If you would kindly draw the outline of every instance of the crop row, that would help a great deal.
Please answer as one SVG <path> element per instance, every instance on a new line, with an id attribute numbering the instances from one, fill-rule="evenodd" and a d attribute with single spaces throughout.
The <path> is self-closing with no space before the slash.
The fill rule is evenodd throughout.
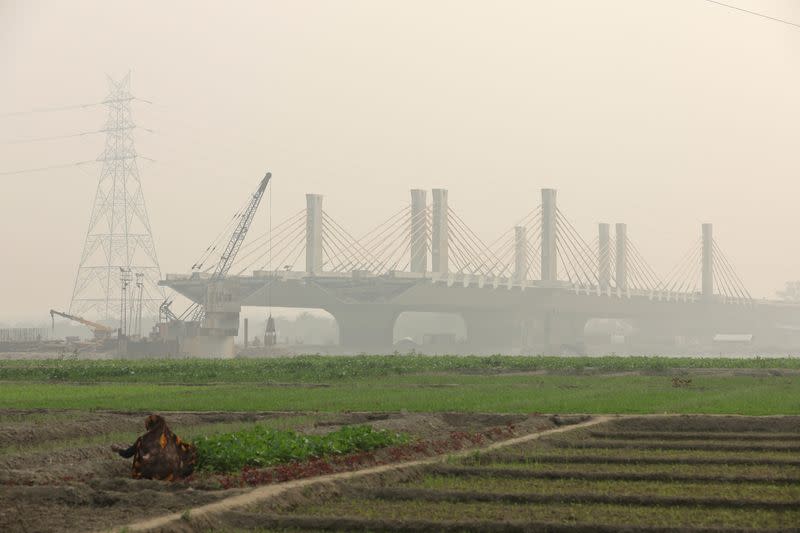
<path id="1" fill-rule="evenodd" d="M 566 479 L 555 476 L 547 479 L 512 479 L 500 477 L 491 471 L 479 476 L 428 475 L 416 482 L 406 484 L 404 490 L 409 488 L 409 498 L 416 497 L 414 489 L 428 489 L 439 494 L 447 494 L 457 499 L 462 493 L 477 501 L 482 497 L 501 499 L 507 497 L 511 500 L 520 495 L 535 502 L 542 498 L 549 498 L 561 501 L 576 498 L 586 501 L 596 497 L 604 503 L 642 503 L 635 498 L 649 497 L 669 499 L 672 506 L 678 501 L 700 506 L 705 502 L 713 502 L 707 505 L 725 506 L 727 502 L 740 507 L 745 502 L 754 502 L 752 506 L 761 507 L 778 504 L 790 508 L 800 502 L 800 485 L 772 485 L 760 483 L 732 483 L 726 480 L 700 482 L 675 480 L 653 481 L 642 478 L 635 480 L 601 479 Z M 436 498 L 436 495 L 427 495 L 426 498 Z M 625 502 L 613 499 L 622 498 Z"/>
<path id="2" fill-rule="evenodd" d="M 714 462 L 676 462 L 668 461 L 654 462 L 616 461 L 601 457 L 582 457 L 575 461 L 565 462 L 564 457 L 540 457 L 535 459 L 527 456 L 498 455 L 493 458 L 484 458 L 469 460 L 468 465 L 533 473 L 542 472 L 557 472 L 568 478 L 580 474 L 590 475 L 594 474 L 631 475 L 643 475 L 667 477 L 695 476 L 753 478 L 760 478 L 778 480 L 790 480 L 800 478 L 800 464 L 789 466 L 769 464 L 736 464 L 722 458 Z"/>
<path id="3" fill-rule="evenodd" d="M 551 524 L 590 524 L 598 527 L 603 524 L 635 524 L 639 526 L 757 528 L 794 528 L 800 521 L 800 511 L 794 509 L 783 511 L 729 507 L 703 509 L 702 512 L 688 512 L 687 507 L 553 501 L 537 503 L 527 502 L 514 503 L 498 501 L 434 501 L 420 497 L 412 500 L 346 497 L 320 502 L 311 502 L 294 507 L 289 516 L 301 517 L 338 518 L 345 517 L 374 520 L 397 520 L 399 526 L 406 522 L 424 519 L 441 523 L 457 521 L 465 525 L 479 521 L 544 523 Z M 253 511 L 274 517 L 284 515 L 269 508 L 254 508 Z M 290 527 L 291 522 L 287 520 L 284 525 Z"/>
<path id="4" fill-rule="evenodd" d="M 800 475 L 788 475 L 783 471 L 777 476 L 773 469 L 757 474 L 748 471 L 730 472 L 731 468 L 719 469 L 715 472 L 710 472 L 708 467 L 677 472 L 673 471 L 655 471 L 650 467 L 644 471 L 633 471 L 620 468 L 608 469 L 608 465 L 603 469 L 582 468 L 578 470 L 573 468 L 543 469 L 506 467 L 494 464 L 486 467 L 452 466 L 439 466 L 431 469 L 430 473 L 438 476 L 460 478 L 477 478 L 531 480 L 574 480 L 597 481 L 633 481 L 699 483 L 727 483 L 781 485 L 786 484 L 800 486 Z"/>
<path id="5" fill-rule="evenodd" d="M 382 479 L 346 485 L 327 497 L 311 497 L 287 507 L 276 503 L 258 505 L 230 517 L 230 524 L 302 530 L 308 529 L 438 531 L 516 531 L 535 530 L 612 531 L 622 526 L 679 530 L 701 527 L 719 530 L 758 528 L 791 529 L 800 523 L 800 463 L 792 449 L 792 421 L 784 421 L 790 431 L 772 435 L 742 434 L 742 419 L 704 419 L 716 424 L 717 435 L 694 430 L 690 435 L 665 432 L 663 442 L 648 438 L 652 434 L 629 434 L 617 440 L 618 422 L 610 423 L 592 430 L 575 430 L 494 452 L 453 459 L 411 474 L 397 482 Z M 765 447 L 782 447 L 788 451 L 758 452 Z M 688 425 L 703 423 L 693 420 Z"/>
<path id="6" fill-rule="evenodd" d="M 0 362 L 0 381 L 24 381 L 47 380 L 90 382 L 208 383 L 213 382 L 315 382 L 370 377 L 445 372 L 473 373 L 477 374 L 538 371 L 569 372 L 605 372 L 638 371 L 662 372 L 675 369 L 800 369 L 800 358 L 757 358 L 627 357 L 614 356 L 594 357 L 519 356 L 422 356 L 418 355 L 392 356 L 369 355 L 345 357 L 310 356 L 255 359 L 158 359 L 136 360 L 10 360 Z"/>

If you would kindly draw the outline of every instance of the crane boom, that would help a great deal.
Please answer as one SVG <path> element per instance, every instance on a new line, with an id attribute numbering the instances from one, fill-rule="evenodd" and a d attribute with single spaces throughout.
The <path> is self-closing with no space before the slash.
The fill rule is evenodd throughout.
<path id="1" fill-rule="evenodd" d="M 50 309 L 51 321 L 52 321 L 56 315 L 82 324 L 91 329 L 95 337 L 99 339 L 106 338 L 114 331 L 114 328 L 95 322 L 85 319 L 85 318 Z"/>
<path id="2" fill-rule="evenodd" d="M 210 279 L 211 282 L 224 280 L 232 265 L 246 236 L 271 177 L 271 173 L 267 172 L 242 213 L 236 226 L 220 258 Z M 191 322 L 200 322 L 205 316 L 205 306 L 196 302 L 177 318 L 181 322 L 188 317 Z"/>
<path id="3" fill-rule="evenodd" d="M 221 255 L 216 268 L 211 278 L 212 282 L 224 279 L 233 263 L 238 252 L 245 238 L 271 177 L 271 173 L 267 172 L 243 213 L 229 241 Z"/>

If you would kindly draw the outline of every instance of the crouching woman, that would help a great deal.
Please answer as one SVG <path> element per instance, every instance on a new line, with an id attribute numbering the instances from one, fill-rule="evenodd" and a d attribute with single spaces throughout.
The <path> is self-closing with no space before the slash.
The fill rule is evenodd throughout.
<path id="1" fill-rule="evenodd" d="M 124 458 L 133 457 L 132 472 L 132 477 L 137 479 L 141 478 L 171 481 L 184 478 L 192 474 L 196 463 L 196 449 L 192 444 L 184 442 L 168 428 L 165 421 L 161 416 L 153 414 L 145 418 L 145 425 L 146 433 L 141 436 L 128 448 L 118 445 L 112 445 L 111 449 Z"/>

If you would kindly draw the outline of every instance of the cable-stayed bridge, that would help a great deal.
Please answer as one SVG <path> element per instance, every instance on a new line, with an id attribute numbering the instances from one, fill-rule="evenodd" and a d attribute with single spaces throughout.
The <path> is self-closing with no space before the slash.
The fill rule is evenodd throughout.
<path id="1" fill-rule="evenodd" d="M 225 284 L 234 306 L 314 308 L 326 310 L 338 321 L 341 345 L 351 349 L 389 350 L 395 321 L 403 312 L 444 312 L 461 314 L 466 326 L 470 350 L 496 352 L 512 349 L 558 351 L 564 346 L 580 346 L 586 322 L 593 318 L 622 318 L 633 322 L 642 336 L 668 347 L 676 337 L 708 340 L 716 333 L 751 333 L 763 348 L 791 349 L 790 332 L 800 326 L 800 306 L 754 300 L 715 238 L 711 224 L 703 224 L 699 236 L 671 271 L 661 278 L 650 266 L 623 224 L 599 224 L 596 237 L 586 240 L 558 207 L 555 189 L 542 189 L 540 204 L 492 242 L 485 242 L 448 203 L 448 190 L 434 188 L 430 204 L 425 190 L 411 190 L 411 202 L 364 235 L 356 238 L 323 208 L 322 195 L 307 194 L 307 207 L 244 244 Z M 207 296 L 212 258 L 228 232 L 228 227 L 194 264 L 192 274 L 168 274 L 162 284 L 201 304 Z M 235 225 L 240 214 L 236 213 L 229 225 Z"/>

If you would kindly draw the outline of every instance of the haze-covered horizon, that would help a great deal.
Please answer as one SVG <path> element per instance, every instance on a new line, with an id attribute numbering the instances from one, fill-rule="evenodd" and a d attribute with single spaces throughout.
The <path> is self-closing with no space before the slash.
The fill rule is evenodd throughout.
<path id="1" fill-rule="evenodd" d="M 186 272 L 269 169 L 273 221 L 281 221 L 305 206 L 305 192 L 325 194 L 325 209 L 355 235 L 362 235 L 409 202 L 409 188 L 448 188 L 451 206 L 485 241 L 492 241 L 540 203 L 540 187 L 558 188 L 559 207 L 589 243 L 596 235 L 598 222 L 627 222 L 629 236 L 659 275 L 665 276 L 700 236 L 700 223 L 713 221 L 715 238 L 754 297 L 773 297 L 786 281 L 800 279 L 800 251 L 794 248 L 800 173 L 799 29 L 698 0 L 667 2 L 625 0 L 550 2 L 241 2 L 236 4 L 183 2 L 31 2 L 0 0 L 0 233 L 3 243 L 0 321 L 45 320 L 49 309 L 68 307 L 100 169 L 90 164 L 13 175 L 7 172 L 93 160 L 103 150 L 103 136 L 95 134 L 27 143 L 18 141 L 101 130 L 106 116 L 102 105 L 54 112 L 12 114 L 36 109 L 97 103 L 107 94 L 106 74 L 119 78 L 131 70 L 133 94 L 154 103 L 133 103 L 135 122 L 156 132 L 137 131 L 137 151 L 157 162 L 140 161 L 140 172 L 162 272 Z M 736 0 L 737 6 L 800 22 L 800 4 L 786 0 Z M 266 230 L 268 205 L 265 201 L 254 225 Z"/>

